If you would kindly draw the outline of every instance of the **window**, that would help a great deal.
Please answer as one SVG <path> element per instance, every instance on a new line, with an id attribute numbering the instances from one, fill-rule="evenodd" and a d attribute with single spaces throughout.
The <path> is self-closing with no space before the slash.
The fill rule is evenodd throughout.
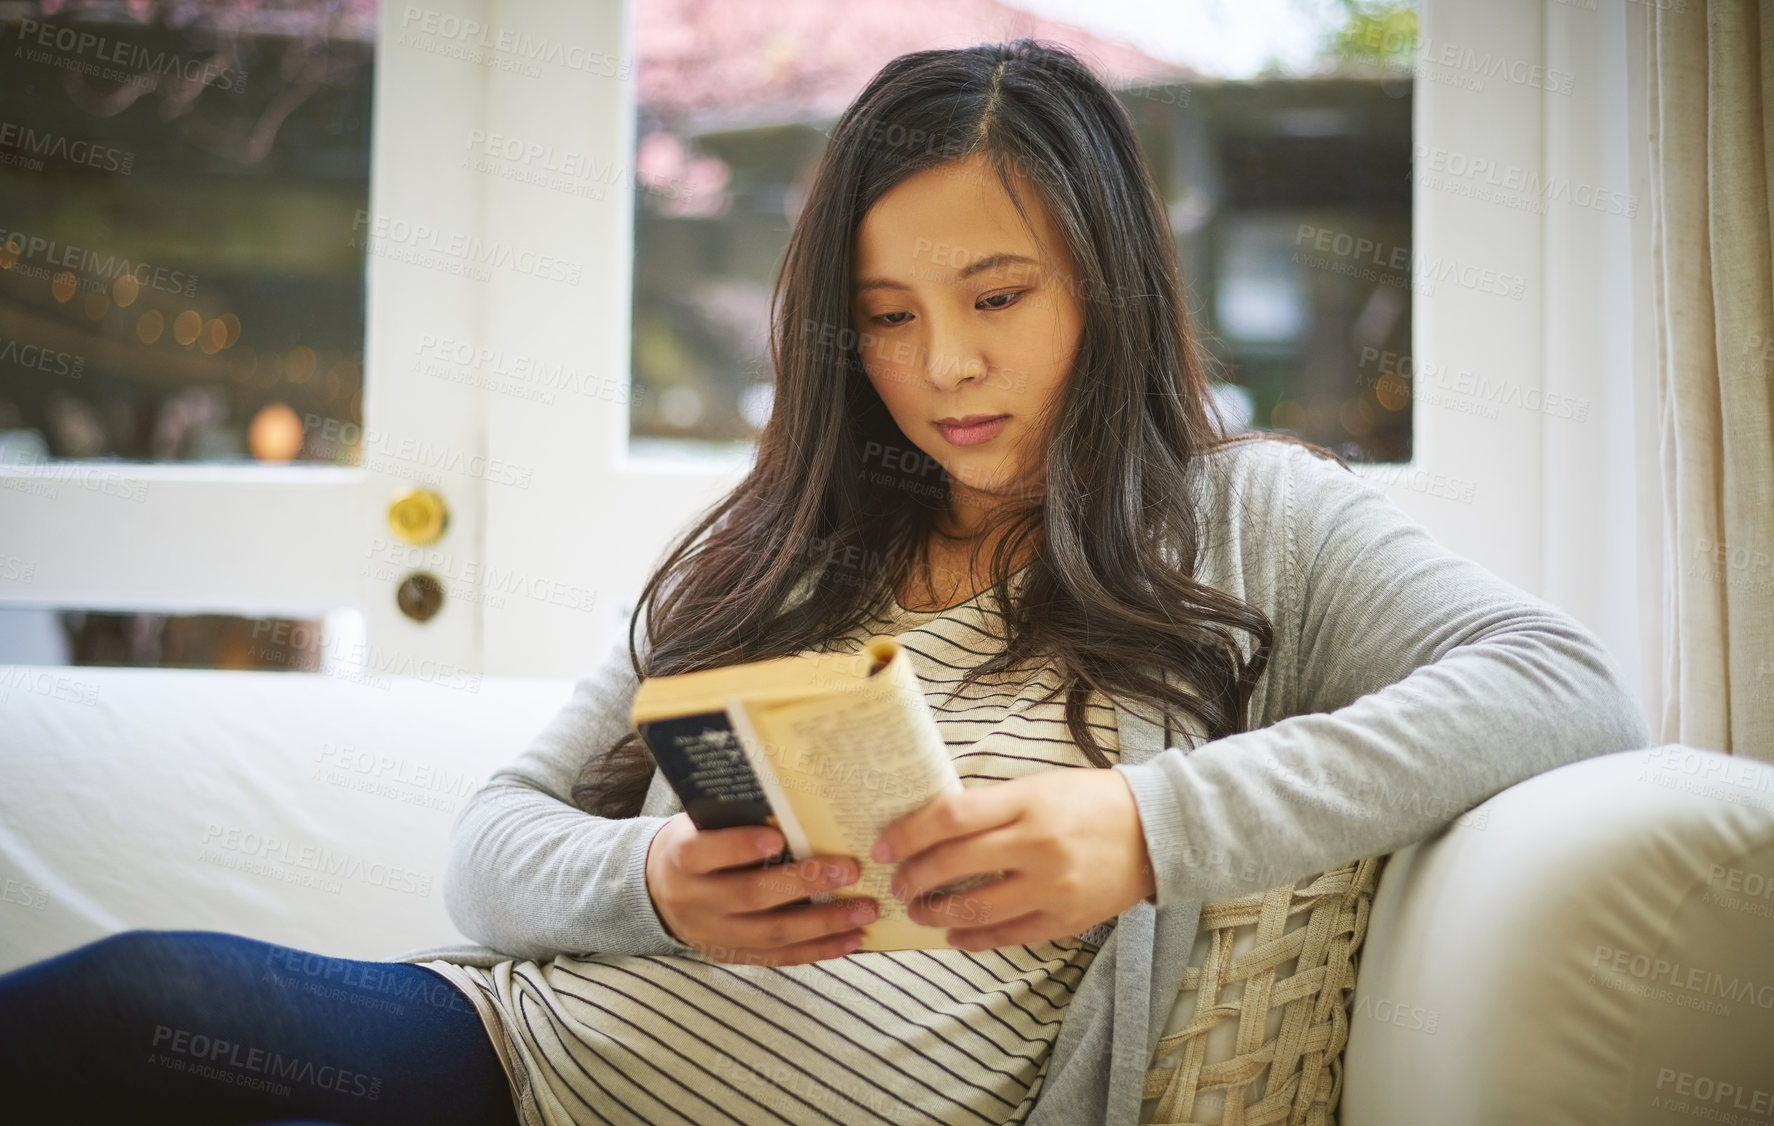
<path id="1" fill-rule="evenodd" d="M 948 23 L 908 25 L 887 0 L 814 10 L 801 25 L 765 19 L 761 4 L 695 5 L 683 0 L 635 0 L 638 61 L 635 248 L 630 449 L 683 458 L 742 458 L 769 415 L 771 377 L 766 347 L 770 292 L 802 194 L 838 114 L 883 62 L 906 51 L 1026 35 L 1063 42 L 1091 62 L 1123 98 L 1167 200 L 1197 328 L 1218 363 L 1223 400 L 1252 426 L 1291 431 L 1358 461 L 1410 460 L 1412 66 L 1417 16 L 1411 3 L 1179 5 L 1117 17 L 1118 8 L 1079 0 L 1026 0 L 1026 18 L 992 24 L 1001 4 L 947 5 Z"/>
<path id="2" fill-rule="evenodd" d="M 279 3 L 245 7 L 213 1 L 191 5 L 66 5 L 39 0 L 1 28 L 8 62 L 0 73 L 0 414 L 0 454 L 11 465 L 56 460 L 350 462 L 355 454 L 302 422 L 315 416 L 362 423 L 365 251 L 346 236 L 368 203 L 375 4 Z"/>

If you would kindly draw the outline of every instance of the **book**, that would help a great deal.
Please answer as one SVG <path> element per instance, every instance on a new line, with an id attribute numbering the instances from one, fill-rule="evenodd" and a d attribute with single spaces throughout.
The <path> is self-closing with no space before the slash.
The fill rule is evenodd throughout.
<path id="1" fill-rule="evenodd" d="M 815 894 L 802 902 L 834 902 L 850 896 L 872 896 L 878 904 L 877 920 L 864 926 L 862 950 L 947 949 L 946 930 L 980 921 L 959 915 L 942 927 L 915 923 L 889 889 L 894 866 L 873 861 L 869 851 L 887 825 L 939 796 L 964 789 L 906 651 L 891 635 L 870 637 L 857 653 L 809 653 L 642 680 L 633 699 L 630 722 L 699 830 L 765 824 L 780 830 L 795 861 L 818 855 L 847 855 L 858 860 L 859 880 L 843 888 Z M 927 893 L 927 897 L 960 892 L 1003 874 L 978 874 Z"/>

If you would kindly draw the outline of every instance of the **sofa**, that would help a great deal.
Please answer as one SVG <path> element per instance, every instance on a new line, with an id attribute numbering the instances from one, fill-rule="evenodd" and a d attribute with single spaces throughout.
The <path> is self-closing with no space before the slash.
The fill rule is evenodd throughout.
<path id="1" fill-rule="evenodd" d="M 1387 857 L 1367 915 L 1341 1068 L 1338 1117 L 1345 1126 L 1433 1126 L 1774 1121 L 1774 765 L 1670 744 L 1588 759 L 1502 791 L 1431 836 Z M 486 677 L 467 685 L 398 678 L 358 681 L 320 674 L 0 665 L 0 972 L 128 928 L 215 929 L 343 957 L 371 959 L 472 940 L 455 928 L 441 899 L 438 867 L 456 810 L 567 702 L 571 681 Z"/>

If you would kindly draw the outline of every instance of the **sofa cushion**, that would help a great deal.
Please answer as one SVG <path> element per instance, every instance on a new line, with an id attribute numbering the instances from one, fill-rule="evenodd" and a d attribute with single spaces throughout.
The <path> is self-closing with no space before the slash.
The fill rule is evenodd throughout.
<path id="1" fill-rule="evenodd" d="M 0 972 L 128 928 L 218 930 L 350 958 L 383 959 L 414 948 L 466 941 L 447 918 L 438 887 L 439 868 L 455 812 L 492 771 L 512 760 L 567 702 L 572 681 L 481 677 L 471 685 L 395 677 L 356 682 L 317 673 L 0 666 Z"/>

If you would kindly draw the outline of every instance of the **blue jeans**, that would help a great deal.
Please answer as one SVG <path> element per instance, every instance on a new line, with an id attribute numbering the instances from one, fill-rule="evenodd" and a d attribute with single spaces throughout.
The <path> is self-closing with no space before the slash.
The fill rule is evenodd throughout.
<path id="1" fill-rule="evenodd" d="M 297 1120 L 359 1126 L 425 1123 L 431 1126 L 517 1126 L 511 1089 L 490 1039 L 469 998 L 440 975 L 416 964 L 349 961 L 214 931 L 130 930 L 0 975 L 0 1119 L 27 1124 L 176 1122 L 184 1126 L 235 1126 Z"/>

